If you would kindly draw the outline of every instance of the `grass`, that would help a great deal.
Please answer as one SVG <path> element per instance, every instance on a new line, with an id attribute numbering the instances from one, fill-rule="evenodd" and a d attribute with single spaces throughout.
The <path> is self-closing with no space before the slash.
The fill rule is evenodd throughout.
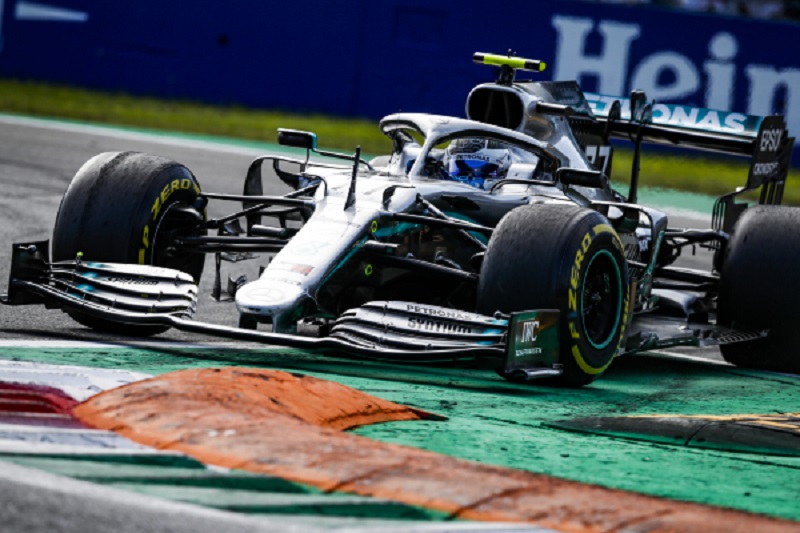
<path id="1" fill-rule="evenodd" d="M 120 93 L 110 93 L 42 83 L 0 79 L 0 112 L 50 117 L 188 133 L 229 137 L 276 143 L 278 127 L 283 127 L 317 132 L 321 147 L 352 152 L 358 144 L 367 153 L 379 154 L 389 152 L 392 144 L 378 130 L 376 121 L 369 119 L 356 119 L 270 110 L 250 109 L 237 106 L 214 106 L 195 102 L 136 97 Z M 660 151 L 645 151 L 642 159 L 640 184 L 644 186 L 676 189 L 719 196 L 745 184 L 748 170 L 748 160 L 719 159 L 712 156 L 682 155 Z M 620 184 L 628 182 L 633 152 L 623 148 L 616 151 L 612 179 L 620 190 L 626 190 Z M 785 190 L 784 203 L 800 206 L 800 169 L 791 169 Z"/>
<path id="2" fill-rule="evenodd" d="M 0 80 L 0 112 L 52 117 L 197 134 L 232 137 L 259 141 L 276 142 L 278 127 L 315 131 L 324 147 L 352 151 L 359 143 L 364 151 L 374 153 L 386 153 L 391 150 L 391 142 L 379 132 L 375 121 L 252 109 L 235 106 L 215 106 L 188 101 L 135 97 L 120 93 L 109 93 L 40 83 L 11 80 Z"/>
<path id="3" fill-rule="evenodd" d="M 673 189 L 716 196 L 728 193 L 746 184 L 749 168 L 749 158 L 722 158 L 704 154 L 678 155 L 667 153 L 663 151 L 643 150 L 640 166 L 640 186 Z M 633 150 L 616 150 L 614 154 L 614 164 L 611 177 L 616 189 L 623 192 L 627 191 L 627 187 L 620 187 L 619 184 L 629 184 L 633 157 Z M 784 204 L 800 205 L 800 169 L 791 169 L 784 194 Z M 744 196 L 750 200 L 757 201 L 758 197 L 756 192 Z"/>

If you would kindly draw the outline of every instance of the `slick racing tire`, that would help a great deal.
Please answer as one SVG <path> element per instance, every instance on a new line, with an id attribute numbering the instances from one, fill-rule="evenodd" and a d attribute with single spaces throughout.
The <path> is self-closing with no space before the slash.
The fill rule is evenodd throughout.
<path id="1" fill-rule="evenodd" d="M 560 364 L 564 367 L 559 383 L 571 386 L 582 386 L 601 376 L 617 353 L 625 335 L 629 294 L 628 271 L 620 239 L 605 217 L 595 211 L 568 204 L 537 204 L 516 208 L 501 220 L 491 238 L 482 264 L 478 292 L 478 312 L 489 315 L 499 311 L 504 313 L 540 309 L 559 309 Z"/>
<path id="2" fill-rule="evenodd" d="M 70 183 L 63 197 L 56 219 L 52 241 L 52 257 L 54 261 L 75 259 L 79 252 L 84 260 L 152 265 L 176 269 L 191 275 L 199 283 L 205 260 L 204 254 L 174 253 L 168 249 L 170 232 L 183 227 L 190 227 L 205 219 L 205 214 L 194 207 L 200 191 L 198 181 L 187 168 L 166 158 L 135 152 L 107 152 L 95 156 L 82 166 Z M 86 315 L 70 309 L 68 314 L 79 323 L 92 328 L 113 333 L 135 335 L 152 335 L 166 331 L 169 327 L 122 324 Z"/>
<path id="3" fill-rule="evenodd" d="M 800 209 L 786 206 L 755 206 L 745 210 L 732 231 L 732 235 L 722 255 L 717 313 L 718 324 L 738 330 L 769 331 L 766 337 L 748 341 L 721 345 L 721 353 L 727 361 L 740 366 L 785 372 L 800 373 L 800 286 L 796 274 L 800 259 Z"/>

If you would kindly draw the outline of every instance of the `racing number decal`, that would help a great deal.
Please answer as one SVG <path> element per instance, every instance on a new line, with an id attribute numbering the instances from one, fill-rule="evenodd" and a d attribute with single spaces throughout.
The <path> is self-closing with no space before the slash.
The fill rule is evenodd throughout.
<path id="1" fill-rule="evenodd" d="M 601 373 L 609 366 L 613 357 L 600 367 L 595 367 L 586 362 L 578 344 L 581 336 L 577 326 L 578 311 L 577 307 L 578 291 L 578 285 L 584 274 L 582 268 L 585 262 L 586 254 L 595 237 L 603 233 L 612 234 L 614 246 L 622 253 L 622 244 L 616 232 L 607 224 L 598 224 L 585 234 L 581 241 L 571 268 L 568 296 L 568 325 L 572 343 L 571 352 L 580 369 L 587 374 L 594 375 Z M 628 315 L 628 300 L 629 296 L 627 285 L 625 285 L 621 309 L 622 313 L 619 337 L 619 345 L 624 338 Z"/>
<path id="2" fill-rule="evenodd" d="M 156 198 L 150 210 L 152 214 L 151 221 L 155 223 L 162 208 L 175 191 L 188 190 L 193 188 L 196 194 L 200 195 L 200 188 L 194 181 L 189 178 L 185 178 L 180 180 L 173 180 L 165 185 Z M 139 264 L 146 264 L 147 251 L 149 250 L 150 242 L 149 224 L 145 224 L 143 229 L 141 242 L 142 246 L 139 250 L 138 258 Z"/>
<path id="3" fill-rule="evenodd" d="M 587 158 L 592 165 L 594 165 L 596 169 L 602 172 L 603 174 L 608 175 L 608 168 L 610 161 L 611 147 L 607 145 L 603 145 L 599 146 L 595 145 L 588 145 L 585 151 Z"/>

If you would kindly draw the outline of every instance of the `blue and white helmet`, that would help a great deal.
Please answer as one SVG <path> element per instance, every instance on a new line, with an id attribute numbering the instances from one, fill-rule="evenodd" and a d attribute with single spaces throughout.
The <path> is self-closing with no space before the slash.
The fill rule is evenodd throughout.
<path id="1" fill-rule="evenodd" d="M 483 138 L 463 138 L 452 141 L 446 150 L 443 160 L 445 173 L 448 179 L 461 182 L 477 188 L 484 188 L 485 182 L 500 179 L 505 175 L 511 162 L 510 152 L 502 142 Z"/>

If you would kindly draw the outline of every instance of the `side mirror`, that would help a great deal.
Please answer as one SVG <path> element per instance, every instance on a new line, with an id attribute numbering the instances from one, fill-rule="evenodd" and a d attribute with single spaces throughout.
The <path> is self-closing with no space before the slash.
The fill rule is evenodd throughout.
<path id="1" fill-rule="evenodd" d="M 278 131 L 278 143 L 282 146 L 287 146 L 308 149 L 306 150 L 316 151 L 317 147 L 317 137 L 314 133 L 296 130 L 279 128 Z"/>
<path id="2" fill-rule="evenodd" d="M 604 188 L 606 184 L 606 178 L 600 171 L 578 169 L 563 167 L 556 170 L 556 180 L 564 185 L 594 188 Z"/>

